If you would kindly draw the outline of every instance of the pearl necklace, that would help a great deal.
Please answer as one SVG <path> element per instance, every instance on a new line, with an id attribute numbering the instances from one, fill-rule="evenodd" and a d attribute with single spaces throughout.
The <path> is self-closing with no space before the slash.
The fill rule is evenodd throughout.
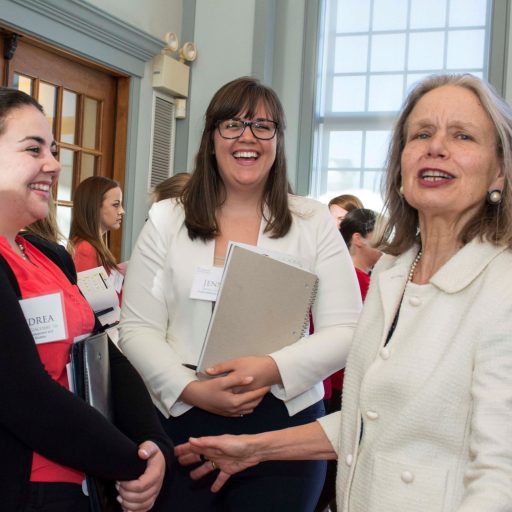
<path id="1" fill-rule="evenodd" d="M 21 252 L 21 255 L 24 260 L 28 260 L 28 257 L 25 251 L 25 249 L 22 243 L 17 242 L 17 245 Z"/>
<path id="2" fill-rule="evenodd" d="M 420 250 L 414 260 L 410 268 L 410 270 L 408 276 L 407 283 L 412 282 L 416 268 L 422 256 L 422 250 Z"/>

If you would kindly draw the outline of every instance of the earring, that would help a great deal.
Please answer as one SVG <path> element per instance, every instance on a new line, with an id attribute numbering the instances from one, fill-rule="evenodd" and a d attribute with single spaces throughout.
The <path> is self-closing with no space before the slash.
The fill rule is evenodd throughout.
<path id="1" fill-rule="evenodd" d="M 486 199 L 488 204 L 495 206 L 501 203 L 502 197 L 502 191 L 498 189 L 495 189 L 491 191 L 488 191 Z"/>
<path id="2" fill-rule="evenodd" d="M 399 188 L 399 195 L 403 197 L 404 193 L 404 189 L 402 184 Z"/>

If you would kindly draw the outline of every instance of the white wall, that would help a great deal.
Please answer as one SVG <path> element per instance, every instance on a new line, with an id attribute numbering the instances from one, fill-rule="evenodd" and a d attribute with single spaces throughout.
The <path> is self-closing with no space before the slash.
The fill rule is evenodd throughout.
<path id="1" fill-rule="evenodd" d="M 193 162 L 198 149 L 203 126 L 204 114 L 213 94 L 225 83 L 235 78 L 245 75 L 250 75 L 252 70 L 252 59 L 255 4 L 256 0 L 197 0 L 194 36 L 198 51 L 198 58 L 191 66 L 191 84 L 189 104 L 189 130 L 187 164 L 187 170 L 193 169 Z M 186 169 L 176 169 L 181 172 Z"/>
<path id="2" fill-rule="evenodd" d="M 121 20 L 136 27 L 153 36 L 159 38 L 163 38 L 166 32 L 176 32 L 180 37 L 181 31 L 183 4 L 183 0 L 87 0 L 87 2 Z"/>

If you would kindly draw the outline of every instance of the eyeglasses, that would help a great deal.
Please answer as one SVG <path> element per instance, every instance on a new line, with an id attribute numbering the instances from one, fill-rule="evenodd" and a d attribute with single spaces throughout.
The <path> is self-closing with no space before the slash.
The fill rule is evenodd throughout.
<path id="1" fill-rule="evenodd" d="M 238 119 L 230 119 L 228 120 L 220 121 L 217 125 L 221 137 L 228 139 L 236 139 L 242 136 L 246 128 L 250 127 L 251 131 L 255 138 L 262 140 L 270 140 L 275 136 L 278 125 L 278 123 L 274 121 L 263 119 L 252 121 L 245 121 Z"/>

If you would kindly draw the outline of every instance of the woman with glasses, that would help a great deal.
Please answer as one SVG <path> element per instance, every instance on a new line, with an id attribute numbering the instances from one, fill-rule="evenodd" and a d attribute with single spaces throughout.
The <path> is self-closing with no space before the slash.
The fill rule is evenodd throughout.
<path id="1" fill-rule="evenodd" d="M 166 430 L 176 443 L 186 442 L 189 437 L 225 433 L 252 433 L 306 423 L 324 415 L 322 379 L 343 366 L 361 306 L 361 302 L 352 262 L 326 207 L 315 201 L 289 194 L 284 146 L 284 116 L 281 104 L 275 93 L 255 79 L 246 77 L 227 83 L 215 94 L 207 110 L 204 129 L 194 171 L 179 200 L 169 199 L 154 204 L 132 255 L 124 291 L 120 346 L 145 379 Z M 183 365 L 198 361 L 213 307 L 213 302 L 191 298 L 191 290 L 198 267 L 210 275 L 223 266 L 229 241 L 235 241 L 290 255 L 319 277 L 319 289 L 312 311 L 316 333 L 280 351 L 261 357 L 244 357 L 223 362 L 208 371 L 213 379 L 198 380 L 195 372 Z M 172 484 L 172 502 L 176 510 L 199 511 L 312 511 L 322 487 L 325 471 L 324 461 L 272 462 L 233 478 L 219 494 L 210 493 L 211 481 L 193 482 L 188 475 L 189 469 L 179 468 Z"/>

